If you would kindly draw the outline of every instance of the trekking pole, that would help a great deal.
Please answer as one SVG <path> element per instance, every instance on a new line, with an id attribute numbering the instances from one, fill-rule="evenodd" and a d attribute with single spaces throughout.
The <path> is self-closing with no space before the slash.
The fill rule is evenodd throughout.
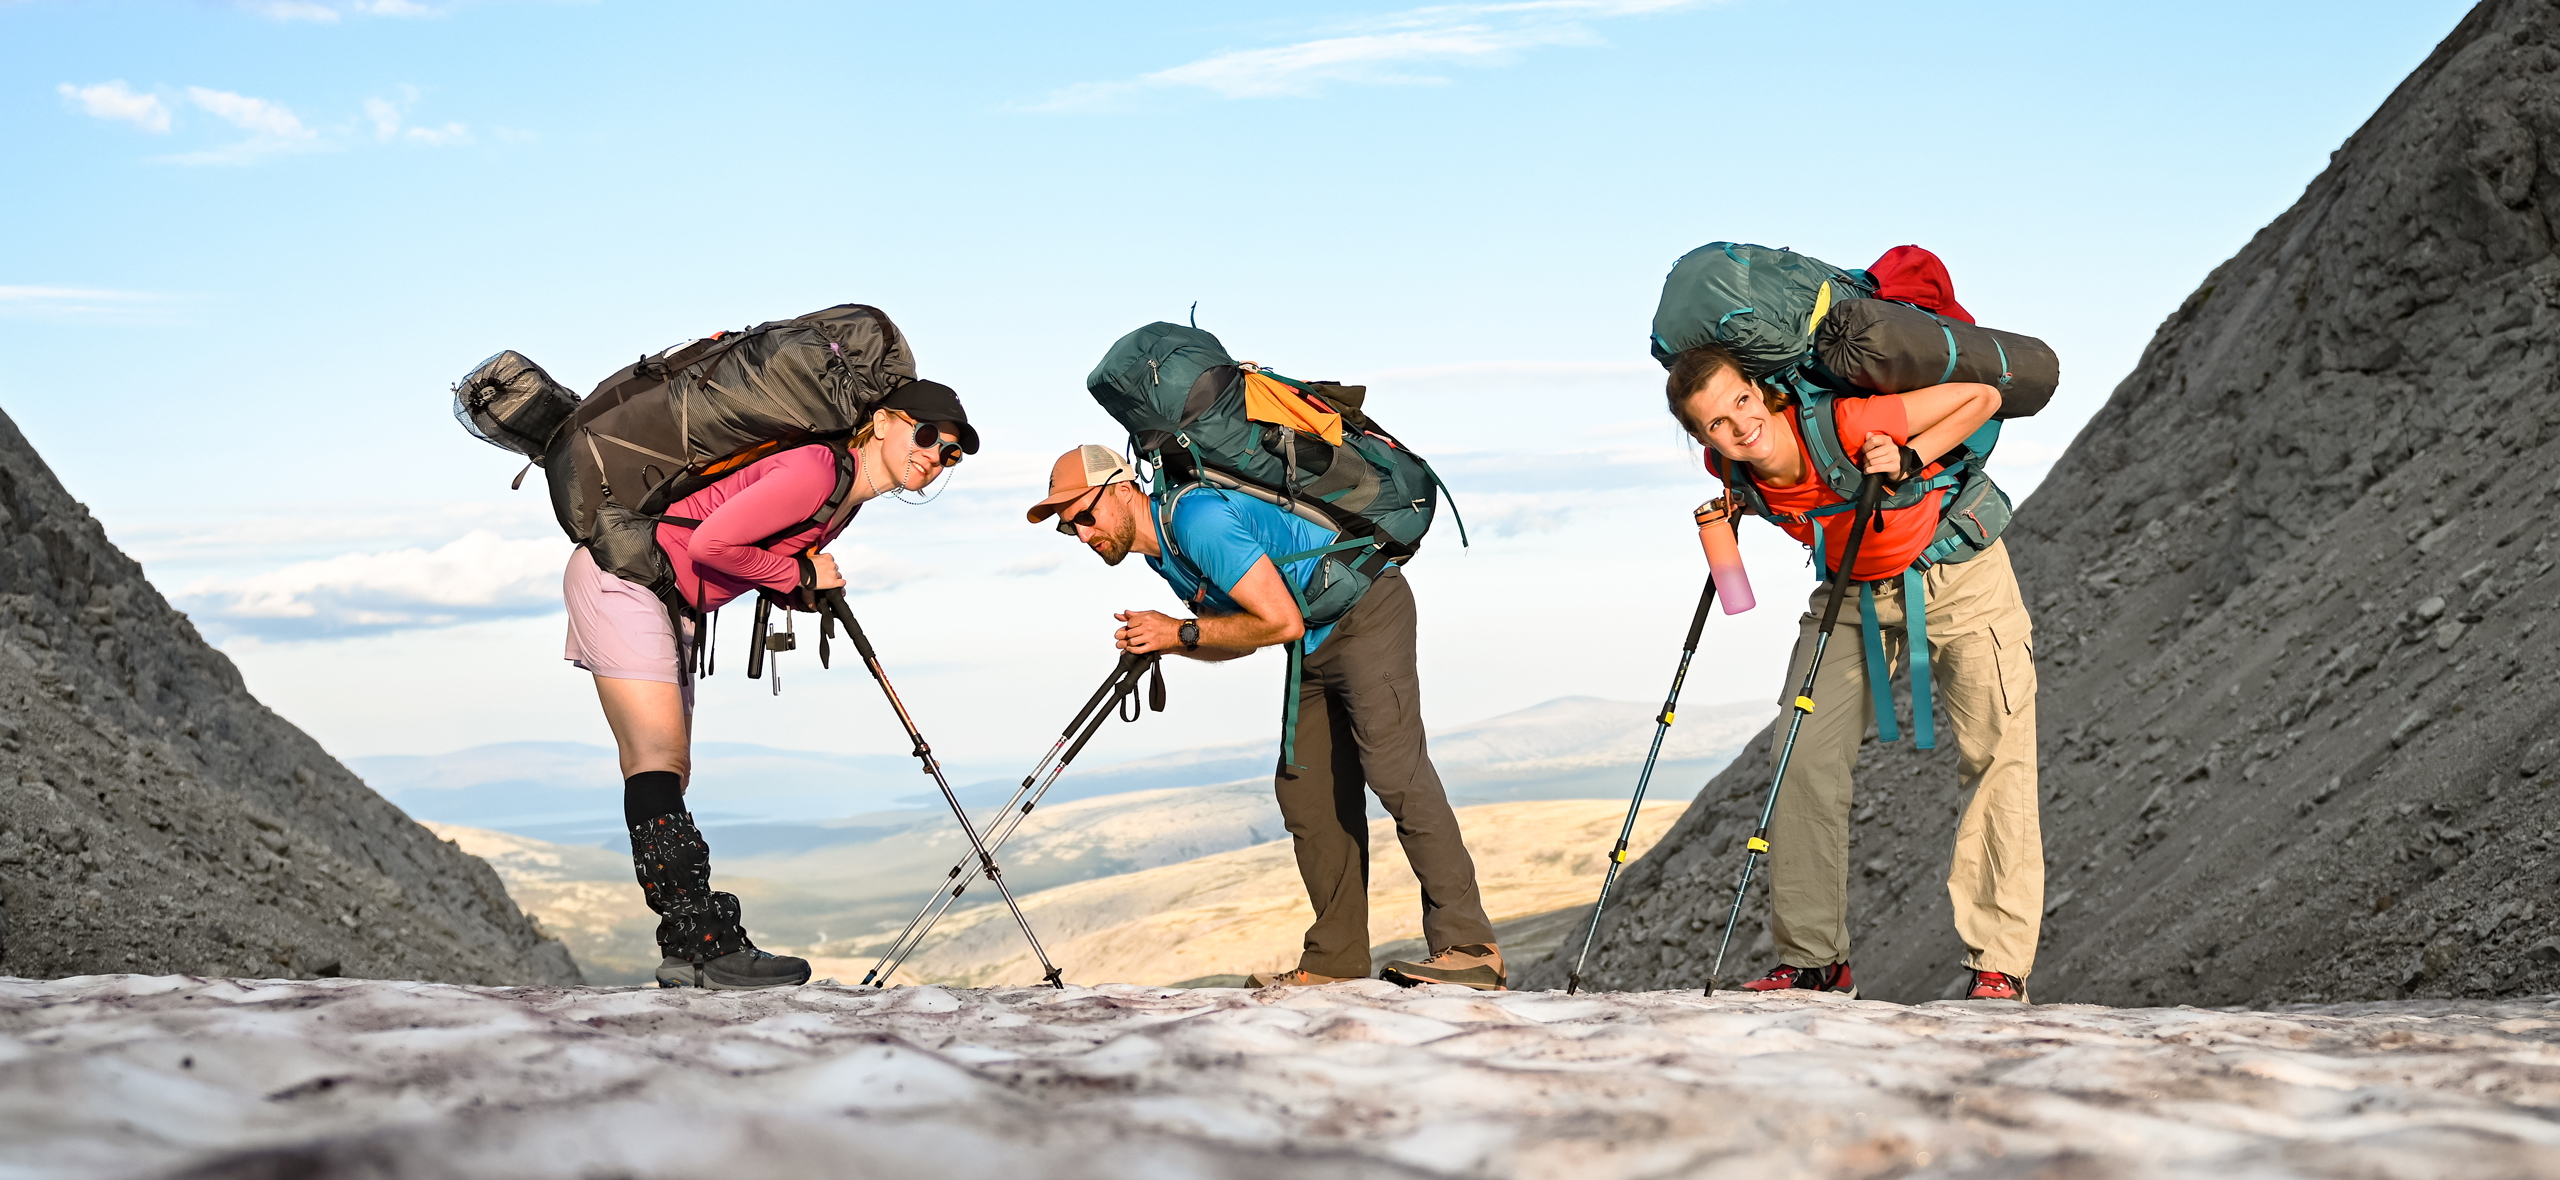
<path id="1" fill-rule="evenodd" d="M 997 865 L 909 713 L 888 679 L 865 633 L 850 610 L 841 587 L 823 592 L 822 603 L 829 617 L 843 623 L 862 660 L 880 686 L 914 746 L 912 752 L 920 761 L 924 772 L 933 778 L 954 815 L 989 881 L 994 882 L 1044 969 L 1044 979 L 1052 988 L 1064 989 L 1061 972 L 1049 959 L 1013 895 L 1003 881 Z"/>
<path id="2" fill-rule="evenodd" d="M 1070 728 L 1083 727 L 1047 776 L 1017 810 L 1009 806 L 999 825 L 988 834 L 990 851 L 1000 849 L 1019 828 L 1070 763 L 1124 701 L 1134 699 L 1142 676 L 1156 669 L 1160 654 L 1150 653 L 1125 666 L 1087 706 Z M 902 948 L 894 945 L 865 981 L 876 977 L 881 986 L 900 968 L 976 877 L 965 859 L 955 867 L 953 886 L 929 901 Z M 1149 703 L 1156 711 L 1162 711 L 1161 674 L 1155 677 Z"/>
<path id="3" fill-rule="evenodd" d="M 1883 476 L 1868 472 L 1862 481 L 1850 536 L 1841 566 L 1816 634 L 1812 657 L 1792 705 L 1793 711 L 1785 741 L 1776 760 L 1772 782 L 1765 799 L 1756 830 L 1746 843 L 1746 858 L 1706 990 L 1710 997 L 1716 989 L 1724 960 L 1760 856 L 1769 850 L 1768 831 L 1774 807 L 1803 718 L 1816 707 L 1812 695 L 1832 627 L 1836 623 L 1847 586 L 1854 580 L 1855 561 L 1883 489 Z"/>
<path id="4" fill-rule="evenodd" d="M 1673 681 L 1657 719 L 1657 726 L 1620 834 L 1609 858 L 1609 862 L 1583 943 L 1568 979 L 1568 995 L 1578 992 L 1582 974 L 1616 877 L 1625 862 L 1651 773 L 1673 719 L 1678 698 L 1717 589 L 1712 576 L 1705 585 L 1683 647 Z"/>
<path id="5" fill-rule="evenodd" d="M 1020 805 L 1040 774 L 1070 741 L 1108 694 L 1117 699 L 1114 688 L 1130 677 L 1131 668 L 1143 657 L 1124 651 L 1113 671 L 1096 690 L 996 815 L 1007 825 L 1003 832 L 990 831 L 990 852 L 1000 848 L 1005 834 L 1010 833 L 1015 806 Z M 895 960 L 902 960 L 911 941 L 923 938 L 918 924 L 926 923 L 935 903 L 945 892 L 938 887 L 935 894 L 914 916 L 863 980 L 861 986 L 868 986 L 876 979 L 885 980 Z M 972 872 L 966 881 L 961 876 L 970 870 L 972 859 L 965 855 L 952 866 L 945 879 L 951 885 L 947 894 L 954 898 L 975 878 Z M 1026 815 L 1037 802 L 1036 796 L 1029 805 L 1021 806 L 1021 813 Z"/>

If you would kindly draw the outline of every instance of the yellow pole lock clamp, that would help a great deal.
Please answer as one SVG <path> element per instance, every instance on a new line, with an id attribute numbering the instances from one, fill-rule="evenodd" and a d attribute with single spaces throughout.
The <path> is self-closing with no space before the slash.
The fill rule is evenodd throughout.
<path id="1" fill-rule="evenodd" d="M 1811 697 L 1799 695 L 1795 700 L 1795 707 L 1807 714 L 1815 710 L 1815 702 Z"/>
<path id="2" fill-rule="evenodd" d="M 1770 851 L 1770 846 L 1767 840 L 1756 836 L 1748 839 L 1747 847 L 1751 852 L 1764 853 Z"/>

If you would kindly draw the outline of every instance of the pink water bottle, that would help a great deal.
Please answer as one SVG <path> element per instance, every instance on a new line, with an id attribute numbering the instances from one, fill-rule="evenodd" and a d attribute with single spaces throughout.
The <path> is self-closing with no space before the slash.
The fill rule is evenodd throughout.
<path id="1" fill-rule="evenodd" d="M 1738 547 L 1728 499 L 1720 497 L 1702 504 L 1695 510 L 1694 517 L 1699 526 L 1701 540 L 1724 613 L 1731 615 L 1750 610 L 1756 603 Z"/>

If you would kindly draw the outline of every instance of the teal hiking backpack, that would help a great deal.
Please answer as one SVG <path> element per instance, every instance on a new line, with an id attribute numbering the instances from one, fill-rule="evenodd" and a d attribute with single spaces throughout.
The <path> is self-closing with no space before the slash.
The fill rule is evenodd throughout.
<path id="1" fill-rule="evenodd" d="M 1836 307 L 1877 298 L 1867 271 L 1842 269 L 1804 255 L 1747 244 L 1715 242 L 1684 255 L 1668 275 L 1652 326 L 1652 355 L 1668 369 L 1685 350 L 1714 342 L 1731 350 L 1752 380 L 1792 397 L 1797 428 L 1817 474 L 1841 501 L 1798 517 L 1774 512 L 1746 470 L 1732 471 L 1710 450 L 1707 463 L 1753 514 L 1814 527 L 1814 556 L 1824 580 L 1830 579 L 1821 518 L 1852 511 L 1863 477 L 1856 454 L 1839 445 L 1834 399 L 1896 392 L 1954 380 L 1980 381 L 2002 389 L 2004 411 L 1939 460 L 1937 472 L 1895 487 L 1879 504 L 1880 509 L 1910 508 L 1944 490 L 1939 526 L 1929 545 L 1903 573 L 1916 746 L 1935 747 L 1922 573 L 1934 565 L 1962 563 L 1988 550 L 2009 524 L 2012 502 L 1983 469 L 1999 437 L 2002 417 L 2029 415 L 2049 398 L 2059 372 L 2041 341 L 1950 322 L 1922 308 L 1926 330 L 1916 332 L 1908 315 L 1872 316 L 1832 316 Z M 1858 585 L 1868 677 L 1882 741 L 1899 740 L 1872 581 Z M 1870 388 L 1845 379 L 1844 372 L 1922 374 L 1898 389 Z M 1988 353 L 1963 347 L 1976 339 L 1994 341 Z"/>
<path id="2" fill-rule="evenodd" d="M 1289 586 L 1309 630 L 1336 622 L 1351 609 L 1385 568 L 1412 560 L 1435 517 L 1445 487 L 1429 465 L 1364 411 L 1366 387 L 1298 380 L 1232 358 L 1213 334 L 1195 327 L 1157 321 L 1119 338 L 1087 378 L 1089 394 L 1129 432 L 1130 453 L 1144 475 L 1166 559 L 1189 569 L 1166 525 L 1179 498 L 1203 487 L 1257 498 L 1336 533 L 1333 544 L 1273 559 L 1276 568 L 1319 557 L 1302 584 Z M 1284 714 L 1283 759 L 1293 758 L 1298 683 L 1305 652 L 1302 640 L 1290 644 L 1290 678 Z M 1339 417 L 1339 443 L 1320 432 L 1328 416 Z"/>

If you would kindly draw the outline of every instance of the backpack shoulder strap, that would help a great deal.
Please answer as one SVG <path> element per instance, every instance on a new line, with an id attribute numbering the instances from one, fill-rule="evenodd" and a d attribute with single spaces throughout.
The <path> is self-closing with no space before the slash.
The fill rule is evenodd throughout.
<path id="1" fill-rule="evenodd" d="M 1205 583 L 1206 577 L 1189 559 L 1181 554 L 1171 523 L 1176 508 L 1182 497 L 1194 491 L 1203 489 L 1206 485 L 1194 482 L 1174 488 L 1160 498 L 1153 496 L 1149 498 L 1160 550 L 1167 561 L 1174 563 L 1195 583 Z M 1214 489 L 1209 489 L 1213 495 L 1223 495 Z"/>
<path id="2" fill-rule="evenodd" d="M 834 488 L 807 519 L 787 526 L 754 543 L 756 548 L 765 548 L 779 541 L 814 528 L 819 529 L 821 538 L 847 520 L 859 509 L 850 496 L 859 460 L 848 439 L 825 444 L 833 455 L 836 477 Z"/>

